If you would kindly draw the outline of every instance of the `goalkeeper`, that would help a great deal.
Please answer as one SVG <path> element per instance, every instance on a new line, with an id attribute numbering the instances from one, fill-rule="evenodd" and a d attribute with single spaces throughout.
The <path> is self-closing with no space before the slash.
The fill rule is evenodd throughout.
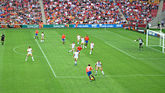
<path id="1" fill-rule="evenodd" d="M 134 41 L 139 41 L 139 50 L 142 50 L 143 46 L 144 42 L 143 44 L 143 39 L 142 38 L 138 38 L 138 39 Z"/>

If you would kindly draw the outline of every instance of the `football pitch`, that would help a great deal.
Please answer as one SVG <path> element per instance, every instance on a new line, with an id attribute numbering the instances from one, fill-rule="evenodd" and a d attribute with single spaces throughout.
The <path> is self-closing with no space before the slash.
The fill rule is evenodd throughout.
<path id="1" fill-rule="evenodd" d="M 145 35 L 143 34 L 118 28 L 114 29 L 115 28 L 83 29 L 78 29 L 61 28 L 57 29 L 39 29 L 39 39 L 34 39 L 36 29 L 1 29 L 0 31 L 6 34 L 5 46 L 0 45 L 0 93 L 165 93 L 165 54 L 161 53 L 161 49 L 158 47 L 148 47 L 144 46 L 143 50 L 139 52 L 138 42 L 133 41 L 141 37 L 145 42 Z M 89 42 L 93 41 L 95 44 L 92 56 L 88 53 L 90 52 L 89 43 L 87 48 L 82 50 L 78 59 L 77 66 L 74 65 L 73 53 L 68 53 L 69 50 L 71 50 L 71 45 L 74 41 L 77 47 L 77 35 L 79 34 L 84 37 L 88 35 L 90 40 Z M 99 71 L 95 81 L 90 82 L 85 70 L 89 63 L 95 69 L 95 64 L 98 60 L 102 60 L 104 75 Z M 30 56 L 27 62 L 25 62 L 25 58 L 27 53 L 28 46 L 31 46 L 33 50 L 34 62 L 32 60 Z M 41 44 L 40 39 L 42 30 L 45 34 L 45 42 Z M 66 34 L 66 42 L 63 46 L 61 38 L 62 34 Z"/>

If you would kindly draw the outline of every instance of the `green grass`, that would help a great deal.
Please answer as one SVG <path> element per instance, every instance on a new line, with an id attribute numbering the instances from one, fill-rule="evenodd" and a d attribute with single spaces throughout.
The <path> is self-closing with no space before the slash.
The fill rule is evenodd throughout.
<path id="1" fill-rule="evenodd" d="M 40 35 L 42 30 L 44 31 L 46 39 L 44 43 L 40 43 L 40 39 L 36 42 L 34 38 L 35 30 L 37 29 L 1 29 L 1 32 L 5 32 L 6 38 L 5 45 L 0 47 L 0 93 L 93 93 L 157 93 L 165 93 L 165 60 L 165 54 L 162 54 L 160 48 L 144 47 L 143 51 L 139 51 L 138 46 L 138 42 L 133 41 L 141 36 L 145 41 L 145 35 L 135 32 L 122 29 L 106 29 L 101 28 L 99 29 L 39 29 Z M 88 35 L 91 41 L 95 43 L 93 54 L 89 56 L 89 46 L 87 49 L 83 49 L 78 60 L 78 65 L 74 67 L 74 61 L 72 53 L 67 53 L 71 48 L 70 44 L 73 42 L 76 42 L 76 37 L 78 33 L 82 36 Z M 96 77 L 96 81 L 90 82 L 86 74 L 85 69 L 90 62 L 93 68 L 98 59 L 103 63 L 103 69 L 105 73 L 105 76 L 102 76 L 101 71 Z M 28 62 L 25 62 L 26 51 L 29 44 L 33 50 L 33 55 L 36 62 L 32 62 L 29 56 Z M 51 66 L 56 75 L 56 78 L 53 74 L 52 71 L 40 49 L 37 44 L 38 41 Z M 64 45 L 62 44 L 61 37 L 63 33 L 66 35 L 66 44 Z"/>

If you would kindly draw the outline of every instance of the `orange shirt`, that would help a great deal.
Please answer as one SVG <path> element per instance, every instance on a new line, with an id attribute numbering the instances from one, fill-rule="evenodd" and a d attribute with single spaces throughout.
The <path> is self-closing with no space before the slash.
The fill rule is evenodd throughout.
<path id="1" fill-rule="evenodd" d="M 65 35 L 62 35 L 62 39 L 65 39 Z"/>
<path id="2" fill-rule="evenodd" d="M 87 72 L 91 71 L 92 70 L 94 69 L 90 66 L 87 66 L 86 71 Z"/>
<path id="3" fill-rule="evenodd" d="M 85 37 L 85 40 L 88 41 L 89 39 L 89 37 Z"/>
<path id="4" fill-rule="evenodd" d="M 78 45 L 77 50 L 81 51 L 82 47 L 79 46 Z"/>
<path id="5" fill-rule="evenodd" d="M 38 34 L 38 30 L 37 29 L 35 33 Z"/>

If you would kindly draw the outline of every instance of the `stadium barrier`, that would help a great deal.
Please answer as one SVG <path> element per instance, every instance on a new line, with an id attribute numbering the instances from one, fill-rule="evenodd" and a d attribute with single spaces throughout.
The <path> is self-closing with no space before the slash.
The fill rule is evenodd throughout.
<path id="1" fill-rule="evenodd" d="M 21 28 L 39 28 L 39 25 L 22 25 Z"/>
<path id="2" fill-rule="evenodd" d="M 42 28 L 121 28 L 124 26 L 121 24 L 70 24 L 66 25 L 62 24 L 57 24 L 53 25 L 51 24 L 49 25 L 43 25 Z M 4 24 L 6 25 L 0 25 L 0 28 L 41 28 L 41 26 L 39 25 L 10 25 Z"/>
<path id="3" fill-rule="evenodd" d="M 137 25 L 131 24 L 124 24 L 123 27 L 125 29 L 136 31 L 142 33 L 146 33 L 146 26 L 148 25 L 144 24 Z"/>

